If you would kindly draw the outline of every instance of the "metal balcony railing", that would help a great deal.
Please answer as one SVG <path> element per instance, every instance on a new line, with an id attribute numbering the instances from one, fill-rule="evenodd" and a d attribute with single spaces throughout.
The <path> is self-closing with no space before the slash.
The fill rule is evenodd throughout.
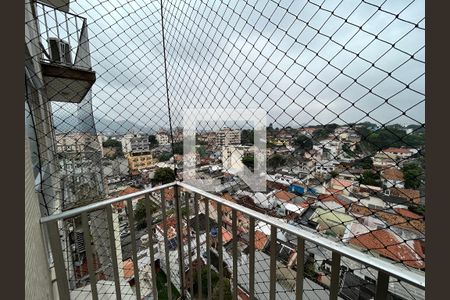
<path id="1" fill-rule="evenodd" d="M 85 70 L 91 70 L 89 43 L 87 28 L 87 19 L 78 15 L 55 8 L 38 1 L 36 4 L 36 18 L 39 28 L 39 41 L 43 55 L 41 61 L 45 63 L 56 64 L 67 67 Z"/>
<path id="2" fill-rule="evenodd" d="M 106 200 L 42 218 L 41 222 L 48 232 L 60 299 L 177 299 L 293 299 L 347 299 L 345 289 L 354 288 L 361 289 L 368 288 L 364 285 L 349 287 L 344 279 L 344 273 L 351 272 L 355 265 L 372 270 L 376 279 L 374 295 L 376 299 L 391 299 L 393 293 L 400 288 L 408 289 L 410 293 L 424 293 L 425 279 L 423 274 L 345 245 L 263 214 L 181 182 L 173 182 L 124 196 Z M 317 247 L 330 253 L 329 285 L 315 283 L 304 266 L 307 247 Z M 281 258 L 280 247 L 290 249 L 277 238 L 280 233 L 295 237 L 288 242 L 294 247 L 295 256 L 290 256 L 287 265 Z M 255 229 L 263 223 L 270 228 L 265 247 L 261 247 L 260 235 L 255 235 Z M 80 258 L 74 257 L 70 247 L 72 236 L 77 237 L 71 242 L 76 243 Z M 143 208 L 143 214 L 138 213 L 139 207 Z M 228 231 L 226 223 L 231 224 Z M 242 222 L 247 217 L 248 223 Z"/>

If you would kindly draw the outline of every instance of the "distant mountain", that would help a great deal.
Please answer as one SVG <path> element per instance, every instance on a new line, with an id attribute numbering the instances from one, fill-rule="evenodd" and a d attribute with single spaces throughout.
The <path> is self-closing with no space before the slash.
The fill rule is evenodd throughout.
<path id="1" fill-rule="evenodd" d="M 113 120 L 106 118 L 95 118 L 95 128 L 97 133 L 101 133 L 110 135 L 112 134 L 116 134 L 120 135 L 132 132 L 152 132 L 153 130 L 142 126 L 132 122 L 128 120 Z M 80 126 L 77 116 L 71 114 L 64 117 L 55 114 L 53 117 L 54 122 L 56 131 L 62 133 L 76 132 L 82 130 L 88 130 L 93 127 L 87 124 L 82 124 L 85 126 Z"/>

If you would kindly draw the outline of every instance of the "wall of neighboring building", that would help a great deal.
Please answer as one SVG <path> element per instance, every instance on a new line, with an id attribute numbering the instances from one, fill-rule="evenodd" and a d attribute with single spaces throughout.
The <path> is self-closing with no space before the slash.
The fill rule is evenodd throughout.
<path id="1" fill-rule="evenodd" d="M 30 150 L 28 140 L 25 138 L 25 299 L 54 299 L 52 289 L 52 285 L 44 239 L 39 221 L 41 216 L 39 205 L 39 201 L 34 186 L 34 178 L 32 166 L 30 158 Z"/>

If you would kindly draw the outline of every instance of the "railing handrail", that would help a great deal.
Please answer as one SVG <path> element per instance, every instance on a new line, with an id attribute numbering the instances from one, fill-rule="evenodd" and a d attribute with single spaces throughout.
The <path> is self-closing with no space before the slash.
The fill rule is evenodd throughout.
<path id="1" fill-rule="evenodd" d="M 422 275 L 410 270 L 405 267 L 393 264 L 385 260 L 361 252 L 342 243 L 338 243 L 315 233 L 310 232 L 284 222 L 268 215 L 266 215 L 251 209 L 225 199 L 221 197 L 207 192 L 182 182 L 177 182 L 178 185 L 191 191 L 227 206 L 249 215 L 268 224 L 272 225 L 287 232 L 328 249 L 341 254 L 344 256 L 372 267 L 378 270 L 382 270 L 395 277 L 403 280 L 421 288 L 425 288 L 425 276 Z"/>
<path id="2" fill-rule="evenodd" d="M 170 183 L 150 188 L 137 192 L 122 196 L 101 201 L 91 204 L 41 218 L 42 224 L 54 221 L 61 220 L 79 215 L 84 212 L 94 211 L 105 207 L 109 205 L 138 197 L 156 191 L 171 187 L 178 186 L 234 209 L 289 233 L 308 241 L 366 265 L 382 271 L 394 277 L 423 289 L 425 288 L 425 276 L 416 272 L 410 270 L 404 266 L 396 265 L 380 258 L 369 255 L 347 245 L 330 240 L 318 234 L 307 231 L 295 226 L 291 225 L 273 217 L 266 215 L 223 198 L 182 182 L 177 181 Z"/>
<path id="3" fill-rule="evenodd" d="M 170 183 L 146 189 L 133 193 L 113 198 L 107 199 L 87 205 L 75 208 L 59 213 L 53 214 L 49 216 L 42 217 L 40 220 L 41 224 L 43 224 L 54 221 L 61 220 L 72 217 L 77 216 L 84 212 L 92 211 L 104 208 L 109 205 L 124 201 L 141 196 L 153 192 L 170 187 L 174 186 L 178 184 L 178 182 L 172 182 Z"/>
<path id="4" fill-rule="evenodd" d="M 61 7 L 56 7 L 43 2 L 38 0 L 36 0 L 36 4 L 47 7 L 51 9 L 53 9 L 65 14 L 71 15 L 71 16 L 85 20 L 87 20 L 87 18 L 76 14 L 69 11 L 64 11 L 59 8 Z"/>

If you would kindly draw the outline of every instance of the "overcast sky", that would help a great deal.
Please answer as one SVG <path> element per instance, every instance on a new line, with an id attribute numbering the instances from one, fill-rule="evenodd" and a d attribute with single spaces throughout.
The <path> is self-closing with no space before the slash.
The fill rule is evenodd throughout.
<path id="1" fill-rule="evenodd" d="M 342 123 L 364 120 L 381 123 L 424 123 L 425 92 L 424 81 L 425 40 L 424 1 L 397 0 L 387 1 L 280 1 L 278 6 L 274 1 L 261 0 L 245 1 L 164 1 L 164 10 L 169 93 L 174 125 L 181 123 L 185 107 L 222 108 L 245 107 L 266 109 L 270 121 L 276 126 L 293 126 L 335 122 Z M 83 0 L 71 2 L 71 10 L 88 19 L 93 68 L 97 73 L 97 81 L 93 88 L 94 115 L 98 118 L 132 121 L 151 128 L 168 127 L 159 1 L 131 1 L 117 0 L 100 2 Z"/>

